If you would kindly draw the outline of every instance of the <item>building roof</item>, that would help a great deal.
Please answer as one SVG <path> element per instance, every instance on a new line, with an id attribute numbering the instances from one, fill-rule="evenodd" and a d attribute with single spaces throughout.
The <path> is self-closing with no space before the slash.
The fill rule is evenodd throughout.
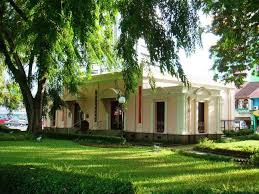
<path id="1" fill-rule="evenodd" d="M 249 98 L 252 93 L 253 93 L 258 89 L 259 89 L 259 82 L 249 82 L 247 83 L 236 93 L 235 98 Z M 259 90 L 258 92 L 259 95 Z"/>
<path id="2" fill-rule="evenodd" d="M 248 96 L 251 98 L 259 98 L 259 88 L 258 88 Z"/>

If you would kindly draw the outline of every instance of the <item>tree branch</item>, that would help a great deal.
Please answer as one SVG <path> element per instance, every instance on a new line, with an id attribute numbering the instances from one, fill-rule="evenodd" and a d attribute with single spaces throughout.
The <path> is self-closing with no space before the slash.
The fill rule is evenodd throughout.
<path id="1" fill-rule="evenodd" d="M 2 34 L 0 34 L 0 52 L 2 52 L 4 54 L 5 58 L 5 62 L 8 67 L 11 71 L 16 81 L 19 85 L 21 90 L 22 96 L 23 94 L 23 99 L 28 117 L 28 120 L 31 120 L 32 117 L 31 110 L 33 110 L 33 97 L 27 83 L 26 82 L 26 77 L 24 77 L 21 73 L 15 66 L 13 63 L 4 40 Z"/>
<path id="2" fill-rule="evenodd" d="M 21 61 L 16 51 L 15 50 L 15 45 L 12 39 L 10 34 L 7 30 L 3 28 L 2 30 L 4 33 L 6 41 L 7 40 L 10 50 L 10 51 L 13 56 L 17 66 L 20 72 L 26 77 L 25 71 Z"/>
<path id="3" fill-rule="evenodd" d="M 5 61 L 7 65 L 14 75 L 16 74 L 18 75 L 19 73 L 12 61 L 7 49 L 6 44 L 5 46 L 4 40 L 2 36 L 2 34 L 0 34 L 0 51 L 4 54 L 5 58 Z"/>
<path id="4" fill-rule="evenodd" d="M 34 54 L 33 49 L 30 57 L 29 63 L 28 66 L 29 64 L 28 74 L 27 81 L 28 79 L 28 84 L 31 88 L 32 86 L 32 82 L 31 84 L 32 80 L 32 70 L 34 59 Z"/>
<path id="5" fill-rule="evenodd" d="M 26 15 L 19 7 L 13 0 L 8 0 L 8 1 L 10 4 L 21 17 L 26 21 L 28 21 L 28 17 Z"/>

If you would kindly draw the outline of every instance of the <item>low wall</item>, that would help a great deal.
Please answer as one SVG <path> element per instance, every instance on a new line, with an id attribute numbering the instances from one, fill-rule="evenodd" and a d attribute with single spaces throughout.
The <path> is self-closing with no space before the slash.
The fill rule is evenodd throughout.
<path id="1" fill-rule="evenodd" d="M 60 133 L 66 133 L 71 134 L 69 133 L 74 133 L 80 129 L 76 128 L 62 128 L 50 127 L 46 127 L 42 130 L 45 132 L 49 132 Z"/>
<path id="2" fill-rule="evenodd" d="M 186 135 L 168 134 L 148 133 L 143 133 L 129 132 L 125 132 L 124 130 L 123 136 L 129 141 L 134 141 L 153 142 L 163 142 L 173 144 L 191 144 L 198 143 L 198 141 L 202 138 L 206 137 L 210 139 L 216 140 L 221 138 L 222 135 L 220 134 L 204 134 Z"/>
<path id="3" fill-rule="evenodd" d="M 170 134 L 150 133 L 142 133 L 130 132 L 118 130 L 88 130 L 83 132 L 83 134 L 95 135 L 110 136 L 122 136 L 122 135 L 129 141 L 143 141 L 143 143 L 148 142 L 163 142 L 171 144 L 191 144 L 198 143 L 198 141 L 202 138 L 207 137 L 214 140 L 220 139 L 222 135 L 220 134 L 205 134 L 185 135 Z M 80 132 L 78 128 L 44 128 L 44 131 L 58 133 L 65 133 L 69 134 L 71 133 Z"/>
<path id="4" fill-rule="evenodd" d="M 94 135 L 109 136 L 118 136 L 118 137 L 122 136 L 122 131 L 120 130 L 94 130 L 80 131 L 80 129 L 78 128 L 51 128 L 47 127 L 49 128 L 44 128 L 45 133 L 46 132 L 61 133 L 66 133 L 68 134 L 77 132 L 78 133 L 86 134 L 90 135 Z"/>

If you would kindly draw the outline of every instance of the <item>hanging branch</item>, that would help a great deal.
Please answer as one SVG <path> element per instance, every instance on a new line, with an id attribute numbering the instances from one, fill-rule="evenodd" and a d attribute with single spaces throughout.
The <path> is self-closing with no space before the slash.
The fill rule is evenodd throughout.
<path id="1" fill-rule="evenodd" d="M 8 0 L 8 1 L 10 4 L 21 17 L 26 21 L 28 21 L 28 19 L 26 15 L 16 4 L 13 0 Z"/>

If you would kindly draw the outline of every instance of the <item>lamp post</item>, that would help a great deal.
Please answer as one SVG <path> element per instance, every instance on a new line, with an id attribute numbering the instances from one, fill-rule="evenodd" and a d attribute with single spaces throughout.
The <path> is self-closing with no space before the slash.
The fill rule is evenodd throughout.
<path id="1" fill-rule="evenodd" d="M 119 105 L 120 109 L 120 110 L 122 114 L 122 131 L 124 128 L 124 114 L 122 106 L 124 103 L 125 105 L 126 99 L 124 96 L 119 96 L 118 100 L 120 107 Z"/>

